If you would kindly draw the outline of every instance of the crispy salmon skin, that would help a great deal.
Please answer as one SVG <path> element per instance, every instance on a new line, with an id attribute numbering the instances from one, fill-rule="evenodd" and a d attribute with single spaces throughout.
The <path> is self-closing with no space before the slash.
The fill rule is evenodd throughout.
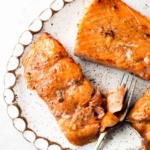
<path id="1" fill-rule="evenodd" d="M 78 26 L 78 30 L 75 48 L 74 53 L 77 56 L 90 61 L 121 69 L 126 70 L 135 74 L 146 80 L 150 80 L 150 21 L 145 17 L 128 6 L 120 0 L 92 0 L 92 2 L 86 11 Z"/>

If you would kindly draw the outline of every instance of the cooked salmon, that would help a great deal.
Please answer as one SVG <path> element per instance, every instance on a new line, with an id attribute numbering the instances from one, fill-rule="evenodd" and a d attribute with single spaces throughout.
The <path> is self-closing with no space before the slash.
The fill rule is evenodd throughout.
<path id="1" fill-rule="evenodd" d="M 99 131 L 100 121 L 105 114 L 104 110 L 101 106 L 102 102 L 102 96 L 101 98 L 100 87 L 95 91 L 90 83 L 84 76 L 79 65 L 74 62 L 74 61 L 68 54 L 62 45 L 56 40 L 46 33 L 43 33 L 39 39 L 35 43 L 25 56 L 23 59 L 24 71 L 24 75 L 29 89 L 36 90 L 37 94 L 46 102 L 51 112 L 57 120 L 59 126 L 65 135 L 71 143 L 77 145 L 81 145 L 89 142 L 98 135 Z"/>
<path id="2" fill-rule="evenodd" d="M 125 86 L 124 84 L 122 85 L 116 89 L 113 89 L 109 91 L 106 93 L 107 99 L 107 108 L 109 112 L 114 113 L 121 111 L 123 107 L 123 103 L 125 91 Z"/>
<path id="3" fill-rule="evenodd" d="M 128 6 L 120 0 L 92 0 L 92 2 L 86 11 L 78 26 L 78 31 L 77 36 L 74 53 L 77 56 L 90 61 L 109 66 L 117 68 L 131 72 L 146 80 L 150 80 L 150 21 L 139 13 Z"/>
<path id="4" fill-rule="evenodd" d="M 138 99 L 134 106 L 130 112 L 128 116 L 128 119 L 132 125 L 141 135 L 148 143 L 149 147 L 150 145 L 150 88 L 147 89 L 147 90 L 139 100 Z"/>
<path id="5" fill-rule="evenodd" d="M 102 119 L 100 128 L 100 132 L 104 132 L 107 127 L 111 127 L 115 125 L 119 122 L 119 118 L 112 113 L 111 112 L 107 112 L 106 114 Z"/>
<path id="6" fill-rule="evenodd" d="M 94 90 L 91 84 L 82 73 L 80 66 L 74 62 L 74 61 L 68 54 L 64 48 L 57 40 L 53 38 L 47 33 L 43 33 L 23 58 L 24 74 L 28 88 L 32 90 L 35 90 L 42 100 L 43 99 L 48 106 L 51 112 L 55 117 L 60 128 L 64 134 L 71 143 L 75 145 L 82 145 L 91 141 L 97 137 L 100 131 L 101 125 L 104 131 L 106 127 L 112 126 L 118 122 L 117 117 L 107 110 L 107 99 L 103 98 L 101 94 L 100 87 Z M 120 101 L 120 92 L 118 95 L 118 88 L 114 90 L 115 98 L 116 99 L 112 99 L 113 103 L 112 106 L 110 101 L 109 107 L 118 107 L 117 101 Z M 111 99 L 108 100 L 111 101 Z"/>

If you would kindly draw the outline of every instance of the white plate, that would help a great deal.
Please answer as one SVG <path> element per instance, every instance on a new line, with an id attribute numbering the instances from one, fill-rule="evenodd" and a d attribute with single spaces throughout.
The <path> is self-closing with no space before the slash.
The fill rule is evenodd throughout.
<path id="1" fill-rule="evenodd" d="M 8 63 L 7 69 L 8 71 L 5 76 L 5 83 L 4 98 L 8 106 L 7 111 L 10 117 L 13 121 L 15 128 L 22 133 L 26 140 L 33 143 L 39 149 L 51 149 L 56 150 L 61 148 L 57 146 L 60 146 L 76 150 L 92 150 L 97 142 L 90 143 L 86 145 L 77 147 L 78 146 L 71 145 L 60 130 L 55 120 L 48 109 L 47 105 L 39 98 L 35 91 L 31 91 L 27 89 L 23 75 L 22 57 L 30 48 L 36 39 L 40 36 L 42 32 L 47 32 L 57 39 L 62 43 L 69 53 L 75 60 L 75 61 L 81 65 L 84 74 L 92 83 L 95 88 L 98 84 L 105 95 L 106 90 L 114 88 L 119 84 L 123 72 L 112 68 L 106 67 L 82 60 L 74 56 L 73 53 L 77 31 L 77 25 L 79 21 L 82 17 L 85 9 L 89 4 L 91 0 L 77 0 L 70 2 L 73 0 L 65 0 L 66 2 L 62 0 L 56 0 L 50 7 L 45 9 L 29 26 L 29 30 L 25 31 L 18 40 L 19 44 L 15 46 L 12 56 Z M 105 145 L 102 150 L 136 150 L 140 148 L 142 144 L 141 138 L 139 136 L 128 124 L 124 124 L 122 127 L 116 130 L 108 135 L 105 141 Z M 150 0 L 123 0 L 129 5 L 143 14 L 150 17 L 150 13 L 149 9 L 150 5 Z M 133 99 L 133 103 L 139 98 L 149 85 L 149 81 L 144 81 L 138 77 L 138 80 L 134 94 Z M 55 12 L 54 14 L 53 9 Z"/>

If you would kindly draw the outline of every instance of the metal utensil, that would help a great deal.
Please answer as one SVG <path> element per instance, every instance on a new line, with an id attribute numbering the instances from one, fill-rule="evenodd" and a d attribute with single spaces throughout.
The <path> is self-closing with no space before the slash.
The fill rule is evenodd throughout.
<path id="1" fill-rule="evenodd" d="M 129 79 L 129 75 L 126 76 L 126 74 L 123 74 L 123 77 L 122 77 L 120 85 L 124 84 L 126 85 L 125 88 L 124 99 L 124 103 L 123 107 L 121 111 L 121 115 L 119 117 L 119 123 L 114 126 L 109 128 L 104 132 L 101 133 L 99 137 L 95 147 L 94 150 L 100 150 L 100 148 L 102 144 L 103 140 L 110 130 L 112 130 L 116 128 L 124 121 L 130 106 L 130 105 L 134 91 L 134 90 L 136 83 L 137 78 L 135 76 L 133 77 L 132 75 L 130 82 Z"/>

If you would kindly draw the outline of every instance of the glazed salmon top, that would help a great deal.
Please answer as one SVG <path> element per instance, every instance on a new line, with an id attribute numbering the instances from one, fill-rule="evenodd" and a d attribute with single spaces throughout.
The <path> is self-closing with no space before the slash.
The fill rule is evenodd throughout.
<path id="1" fill-rule="evenodd" d="M 120 0 L 93 0 L 89 7 L 87 9 L 84 15 L 79 24 L 78 29 L 77 37 L 74 54 L 77 56 L 87 60 L 89 60 L 97 63 L 106 65 L 129 71 L 137 75 L 146 80 L 150 80 L 150 21 L 145 17 L 128 6 Z"/>

